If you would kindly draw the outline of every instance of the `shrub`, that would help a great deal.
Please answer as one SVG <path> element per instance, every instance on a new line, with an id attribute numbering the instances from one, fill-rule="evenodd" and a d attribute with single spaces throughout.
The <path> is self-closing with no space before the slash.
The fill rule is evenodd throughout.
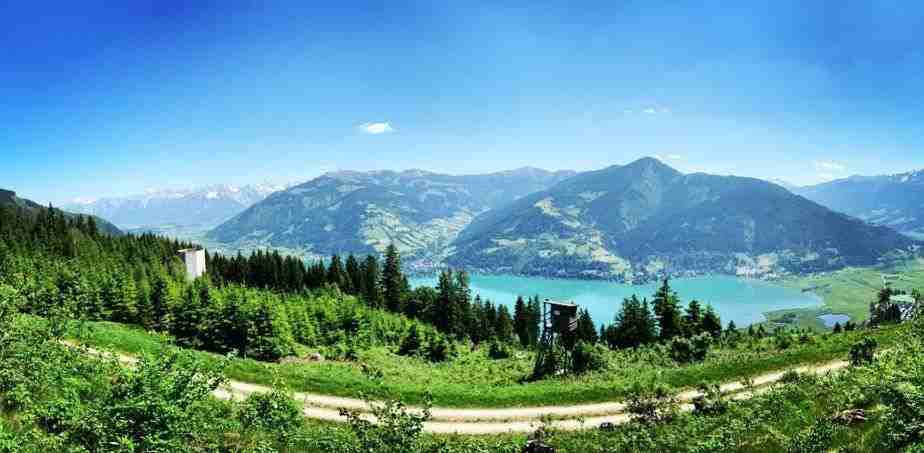
<path id="1" fill-rule="evenodd" d="M 641 385 L 635 385 L 627 402 L 627 410 L 634 421 L 647 424 L 658 423 L 665 423 L 671 421 L 676 415 L 678 411 L 678 404 L 672 393 L 672 390 L 665 386 L 659 385 L 648 387 Z"/>
<path id="2" fill-rule="evenodd" d="M 809 453 L 829 451 L 835 436 L 844 428 L 834 424 L 829 420 L 822 420 L 814 425 L 807 431 L 794 436 L 789 443 L 787 450 L 790 453 Z"/>
<path id="3" fill-rule="evenodd" d="M 451 354 L 450 345 L 442 336 L 436 335 L 438 336 L 431 337 L 426 349 L 426 357 L 431 362 L 442 362 L 448 360 Z"/>
<path id="4" fill-rule="evenodd" d="M 903 384 L 892 385 L 882 391 L 882 400 L 888 407 L 887 412 L 883 419 L 885 423 L 884 432 L 888 433 L 884 441 L 883 451 L 898 451 L 909 445 L 921 443 L 924 439 L 924 393 L 919 388 L 904 382 Z"/>
<path id="5" fill-rule="evenodd" d="M 370 408 L 375 421 L 371 421 L 366 418 L 358 411 L 340 410 L 341 416 L 346 417 L 348 425 L 356 440 L 353 451 L 360 452 L 393 453 L 399 453 L 423 451 L 421 436 L 424 422 L 430 418 L 430 401 L 428 400 L 421 412 L 411 411 L 399 401 L 389 400 L 380 403 L 367 399 Z"/>
<path id="6" fill-rule="evenodd" d="M 488 353 L 488 357 L 495 360 L 504 359 L 511 357 L 511 353 L 510 348 L 506 345 L 498 341 L 493 341 L 489 347 Z"/>
<path id="7" fill-rule="evenodd" d="M 603 369 L 606 365 L 606 361 L 605 354 L 601 346 L 594 344 L 590 344 L 582 342 L 578 342 L 575 347 L 572 354 L 572 371 L 579 374 L 581 373 Z"/>
<path id="8" fill-rule="evenodd" d="M 728 402 L 723 399 L 723 396 L 719 385 L 715 384 L 702 384 L 698 387 L 702 394 L 693 399 L 694 408 L 693 413 L 699 415 L 719 415 L 725 413 L 728 409 Z"/>
<path id="9" fill-rule="evenodd" d="M 411 326 L 411 327 L 406 337 L 403 339 L 398 351 L 398 355 L 410 356 L 417 355 L 420 351 L 421 343 L 416 324 Z"/>
<path id="10" fill-rule="evenodd" d="M 780 377 L 779 382 L 783 384 L 792 384 L 799 383 L 804 377 L 798 372 L 794 370 L 788 370 Z"/>
<path id="11" fill-rule="evenodd" d="M 544 352 L 544 358 L 540 367 L 533 370 L 530 380 L 539 380 L 549 376 L 553 376 L 564 370 L 565 370 L 565 356 L 561 348 L 556 347 Z"/>
<path id="12" fill-rule="evenodd" d="M 790 335 L 785 333 L 781 333 L 776 335 L 774 341 L 776 348 L 780 350 L 785 350 L 789 348 L 792 344 L 792 339 Z"/>
<path id="13" fill-rule="evenodd" d="M 874 360 L 875 351 L 878 345 L 874 339 L 870 338 L 865 338 L 852 346 L 850 350 L 850 362 L 852 366 L 862 366 L 871 364 Z"/>
<path id="14" fill-rule="evenodd" d="M 278 390 L 264 393 L 252 393 L 241 405 L 239 419 L 244 429 L 249 430 L 255 429 L 281 433 L 284 437 L 303 425 L 302 413 L 297 403 L 287 394 Z"/>
<path id="15" fill-rule="evenodd" d="M 700 362 L 706 359 L 712 340 L 708 334 L 701 334 L 691 338 L 677 337 L 671 340 L 670 346 L 671 356 L 675 362 L 682 363 L 687 363 Z"/>

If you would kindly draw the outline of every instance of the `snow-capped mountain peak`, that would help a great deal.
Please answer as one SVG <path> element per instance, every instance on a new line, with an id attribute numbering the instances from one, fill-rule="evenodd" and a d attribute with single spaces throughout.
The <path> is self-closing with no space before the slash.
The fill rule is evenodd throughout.
<path id="1" fill-rule="evenodd" d="M 286 189 L 290 184 L 275 184 L 264 183 L 240 186 L 226 184 L 220 184 L 194 188 L 150 188 L 139 194 L 120 197 L 92 198 L 87 197 L 75 198 L 67 208 L 82 213 L 96 215 L 109 220 L 121 227 L 132 228 L 168 225 L 216 225 L 232 217 L 277 191 Z"/>

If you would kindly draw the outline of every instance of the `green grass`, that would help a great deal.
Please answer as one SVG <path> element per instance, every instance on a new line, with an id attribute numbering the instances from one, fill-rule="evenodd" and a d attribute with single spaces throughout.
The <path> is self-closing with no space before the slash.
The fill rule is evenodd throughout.
<path id="1" fill-rule="evenodd" d="M 844 358 L 851 345 L 862 335 L 873 335 L 883 347 L 891 344 L 900 328 L 890 328 L 873 331 L 818 336 L 813 344 L 796 344 L 784 351 L 775 350 L 768 339 L 756 346 L 713 350 L 705 363 L 680 367 L 668 359 L 663 351 L 616 351 L 608 353 L 609 365 L 606 370 L 579 376 L 559 377 L 531 383 L 520 382 L 531 371 L 533 355 L 521 352 L 517 358 L 493 361 L 487 358 L 483 350 L 461 351 L 455 359 L 447 363 L 431 364 L 421 359 L 397 356 L 383 347 L 360 352 L 358 361 L 299 364 L 273 364 L 238 358 L 231 360 L 226 373 L 230 379 L 266 385 L 281 381 L 292 390 L 356 398 L 362 392 L 383 391 L 410 404 L 421 404 L 430 391 L 435 405 L 443 407 L 505 407 L 574 404 L 618 400 L 627 395 L 633 384 L 657 381 L 676 388 L 690 388 L 704 382 L 726 382 L 799 364 L 814 363 Z M 143 352 L 156 353 L 163 347 L 157 336 L 140 329 L 113 323 L 89 323 L 90 329 L 82 340 L 91 345 L 134 354 Z M 383 371 L 385 377 L 380 388 L 363 376 L 361 362 Z M 219 356 L 203 352 L 194 353 L 207 360 L 220 360 Z"/>
<path id="2" fill-rule="evenodd" d="M 783 282 L 787 286 L 803 289 L 810 289 L 822 299 L 823 303 L 822 307 L 774 311 L 766 314 L 771 321 L 779 321 L 788 315 L 791 321 L 789 325 L 820 330 L 826 329 L 817 317 L 824 314 L 846 314 L 855 322 L 861 322 L 869 318 L 869 303 L 875 301 L 882 284 L 881 277 L 884 273 L 901 275 L 903 279 L 893 284 L 896 289 L 910 290 L 914 288 L 924 288 L 924 260 L 916 259 L 902 263 L 879 268 L 849 268 L 837 271 L 801 277 L 794 277 Z"/>

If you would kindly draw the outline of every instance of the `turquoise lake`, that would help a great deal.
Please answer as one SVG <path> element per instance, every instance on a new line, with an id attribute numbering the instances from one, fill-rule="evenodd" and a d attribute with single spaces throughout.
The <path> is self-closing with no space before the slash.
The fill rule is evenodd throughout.
<path id="1" fill-rule="evenodd" d="M 514 276 L 471 275 L 472 296 L 479 294 L 481 298 L 506 305 L 512 309 L 518 295 L 527 296 L 538 295 L 542 298 L 574 302 L 588 309 L 597 324 L 612 322 L 615 314 L 623 299 L 633 294 L 650 299 L 660 284 L 632 285 L 601 281 L 572 280 Z M 724 325 L 733 320 L 740 327 L 765 320 L 763 313 L 780 309 L 813 307 L 821 304 L 821 299 L 813 294 L 771 283 L 725 276 L 712 276 L 671 280 L 671 284 L 684 304 L 693 299 L 712 305 L 721 317 Z M 436 275 L 409 279 L 412 286 L 435 286 L 437 281 Z"/>

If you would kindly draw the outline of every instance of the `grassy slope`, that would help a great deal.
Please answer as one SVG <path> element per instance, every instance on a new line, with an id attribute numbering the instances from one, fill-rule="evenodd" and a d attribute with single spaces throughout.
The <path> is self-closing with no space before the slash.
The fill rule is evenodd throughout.
<path id="1" fill-rule="evenodd" d="M 824 329 L 823 324 L 817 319 L 818 315 L 830 313 L 848 315 L 855 323 L 868 319 L 870 302 L 875 300 L 878 292 L 882 288 L 881 275 L 885 273 L 900 274 L 903 279 L 894 286 L 906 290 L 924 287 L 924 260 L 918 259 L 885 268 L 849 268 L 824 274 L 793 278 L 784 282 L 786 285 L 802 289 L 814 288 L 813 292 L 822 298 L 824 305 L 819 308 L 811 308 L 775 311 L 767 314 L 770 320 L 779 320 L 788 314 L 795 314 L 795 323 L 801 327 Z"/>
<path id="2" fill-rule="evenodd" d="M 532 355 L 524 354 L 517 358 L 494 361 L 488 359 L 483 351 L 463 352 L 449 363 L 431 364 L 419 359 L 397 356 L 383 348 L 360 352 L 360 361 L 381 370 L 385 375 L 384 390 L 409 404 L 421 404 L 428 391 L 432 392 L 435 405 L 445 407 L 507 407 L 586 403 L 615 400 L 624 397 L 634 383 L 658 381 L 677 388 L 693 387 L 703 382 L 726 382 L 742 377 L 785 368 L 792 365 L 841 359 L 860 335 L 875 335 L 882 346 L 893 342 L 896 329 L 884 329 L 870 333 L 856 332 L 844 335 L 821 337 L 814 344 L 796 345 L 783 352 L 775 351 L 767 341 L 759 348 L 715 350 L 703 364 L 681 367 L 663 359 L 663 355 L 616 352 L 610 353 L 608 370 L 580 376 L 556 378 L 525 385 L 519 381 L 531 371 Z M 247 359 L 233 359 L 227 372 L 231 379 L 267 385 L 279 379 L 293 390 L 351 397 L 357 397 L 361 391 L 372 392 L 380 389 L 363 376 L 359 363 L 330 361 L 318 364 L 269 364 Z M 162 346 L 157 336 L 139 329 L 112 323 L 91 323 L 89 331 L 83 341 L 89 344 L 133 354 L 158 351 Z M 202 357 L 217 361 L 218 356 L 200 351 Z"/>

